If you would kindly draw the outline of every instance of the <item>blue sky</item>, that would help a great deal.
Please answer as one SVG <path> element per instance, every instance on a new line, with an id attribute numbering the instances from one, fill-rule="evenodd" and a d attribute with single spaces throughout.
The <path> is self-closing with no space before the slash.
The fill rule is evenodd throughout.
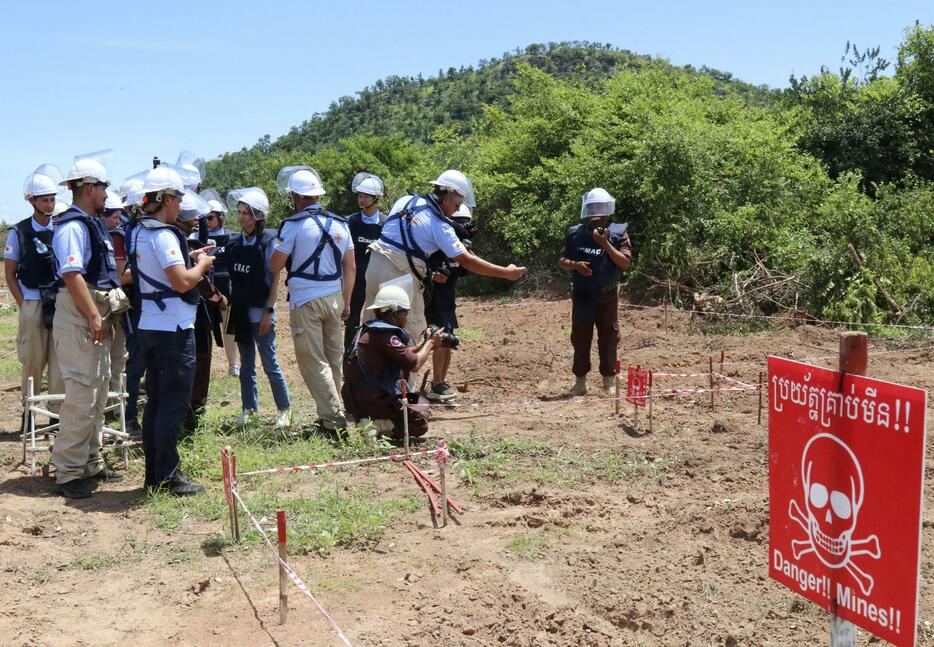
<path id="1" fill-rule="evenodd" d="M 921 1 L 707 1 L 518 1 L 416 2 L 399 0 L 342 2 L 299 1 L 223 2 L 69 3 L 50 1 L 5 4 L 0 34 L 0 81 L 5 92 L 0 104 L 0 218 L 11 223 L 31 213 L 21 194 L 22 181 L 39 163 L 52 162 L 66 172 L 75 154 L 113 147 L 112 174 L 116 182 L 148 166 L 154 153 L 171 162 L 183 148 L 208 158 L 252 144 L 265 133 L 277 137 L 333 102 L 389 75 L 435 74 L 438 70 L 472 64 L 534 42 L 590 40 L 669 59 L 674 64 L 716 67 L 752 83 L 784 88 L 790 74 L 811 74 L 824 65 L 836 70 L 847 39 L 861 46 L 880 45 L 884 56 L 892 61 L 905 29 L 917 21 L 934 24 L 934 1 Z"/>

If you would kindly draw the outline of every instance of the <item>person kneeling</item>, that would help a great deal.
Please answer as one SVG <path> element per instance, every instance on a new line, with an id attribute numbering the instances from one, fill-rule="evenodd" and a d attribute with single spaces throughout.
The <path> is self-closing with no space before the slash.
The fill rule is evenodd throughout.
<path id="1" fill-rule="evenodd" d="M 410 347 L 411 338 L 405 329 L 411 300 L 405 290 L 399 286 L 389 285 L 381 288 L 369 310 L 373 310 L 376 317 L 362 324 L 344 360 L 344 383 L 341 393 L 345 408 L 358 421 L 370 419 L 381 433 L 396 439 L 404 437 L 404 423 L 399 380 L 407 379 L 410 372 L 420 370 L 435 347 L 440 345 L 442 330 L 438 330 L 417 347 Z M 418 437 L 427 433 L 427 420 L 422 414 L 409 409 L 409 437 Z"/>

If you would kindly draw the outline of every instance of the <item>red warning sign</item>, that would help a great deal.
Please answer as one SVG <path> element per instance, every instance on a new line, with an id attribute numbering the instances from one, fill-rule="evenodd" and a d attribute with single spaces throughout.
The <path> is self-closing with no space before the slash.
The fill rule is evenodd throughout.
<path id="1" fill-rule="evenodd" d="M 917 609 L 926 409 L 926 391 L 864 377 L 850 375 L 781 358 L 769 357 L 769 475 L 770 511 L 769 576 L 833 613 L 896 645 L 914 645 Z"/>
<path id="2" fill-rule="evenodd" d="M 637 406 L 645 406 L 647 390 L 649 385 L 649 371 L 638 366 L 634 367 L 628 367 L 626 399 L 630 402 Z"/>

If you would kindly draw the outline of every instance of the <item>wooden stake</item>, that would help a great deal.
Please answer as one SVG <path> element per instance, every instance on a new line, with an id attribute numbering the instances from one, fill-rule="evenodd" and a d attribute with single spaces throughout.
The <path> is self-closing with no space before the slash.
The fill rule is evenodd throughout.
<path id="1" fill-rule="evenodd" d="M 669 330 L 668 323 L 668 300 L 666 297 L 664 300 L 664 323 L 666 334 Z"/>
<path id="2" fill-rule="evenodd" d="M 407 385 L 405 380 L 401 380 L 400 385 L 401 385 L 404 428 L 404 454 L 407 460 L 410 454 L 409 445 L 409 427 L 408 404 L 406 389 Z"/>
<path id="3" fill-rule="evenodd" d="M 653 372 L 649 370 L 647 394 L 648 402 L 648 408 L 649 430 L 650 433 L 654 433 L 653 399 L 653 395 L 652 395 L 654 383 Z"/>
<path id="4" fill-rule="evenodd" d="M 849 331 L 841 333 L 839 349 L 839 370 L 841 374 L 840 386 L 843 387 L 844 374 L 865 375 L 868 363 L 868 335 L 864 332 Z M 855 625 L 838 617 L 832 612 L 831 623 L 831 647 L 855 647 L 857 640 L 857 630 Z M 836 602 L 835 598 L 833 602 L 835 608 Z"/>
<path id="5" fill-rule="evenodd" d="M 757 425 L 761 426 L 762 418 L 763 392 L 763 374 L 760 370 L 758 378 L 758 402 Z"/>
<path id="6" fill-rule="evenodd" d="M 724 369 L 723 369 L 725 358 L 725 351 L 721 350 L 720 357 L 719 366 L 719 370 L 720 374 L 724 374 Z"/>
<path id="7" fill-rule="evenodd" d="M 442 527 L 446 527 L 448 520 L 449 512 L 447 496 L 446 475 L 446 461 L 439 461 L 439 474 L 441 490 L 441 496 L 442 500 L 441 504 L 442 516 Z"/>
<path id="8" fill-rule="evenodd" d="M 278 565 L 279 581 L 279 613 L 280 625 L 286 624 L 288 616 L 288 578 L 285 570 L 281 563 Z M 277 516 L 277 527 L 279 556 L 282 561 L 287 563 L 287 543 L 286 520 L 284 509 L 278 509 L 276 514 Z"/>
<path id="9" fill-rule="evenodd" d="M 714 376 L 712 366 L 712 356 L 709 360 L 709 385 L 711 390 L 710 393 L 710 401 L 711 411 L 714 411 L 714 390 L 713 392 L 714 384 Z"/>
<path id="10" fill-rule="evenodd" d="M 615 415 L 619 417 L 620 409 L 620 376 L 618 371 L 615 376 Z"/>
<path id="11" fill-rule="evenodd" d="M 235 488 L 237 483 L 236 474 L 236 456 L 228 446 L 229 457 L 230 455 L 231 477 L 231 487 Z M 239 518 L 236 501 L 233 501 L 234 536 L 235 542 L 240 543 Z"/>
<path id="12" fill-rule="evenodd" d="M 224 482 L 225 494 L 228 503 L 229 521 L 230 525 L 231 539 L 236 541 L 236 505 L 229 490 L 232 486 L 231 467 L 230 460 L 231 450 L 230 446 L 225 446 L 222 451 L 222 470 Z"/>

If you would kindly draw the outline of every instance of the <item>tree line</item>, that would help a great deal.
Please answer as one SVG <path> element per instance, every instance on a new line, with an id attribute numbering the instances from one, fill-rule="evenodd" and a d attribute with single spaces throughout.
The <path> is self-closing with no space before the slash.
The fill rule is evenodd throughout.
<path id="1" fill-rule="evenodd" d="M 617 220 L 628 221 L 636 255 L 628 283 L 632 298 L 657 302 L 663 298 L 707 308 L 769 314 L 793 310 L 821 318 L 886 323 L 932 323 L 934 315 L 934 27 L 917 24 L 907 29 L 893 65 L 879 56 L 879 49 L 846 45 L 839 70 L 790 79 L 788 88 L 780 91 L 736 81 L 728 72 L 679 66 L 605 45 L 562 43 L 531 46 L 472 68 L 443 71 L 431 79 L 391 77 L 350 98 L 344 98 L 273 143 L 267 136 L 252 147 L 208 163 L 208 183 L 223 189 L 258 182 L 273 196 L 275 174 L 283 164 L 306 163 L 317 168 L 329 192 L 327 207 L 343 215 L 356 209 L 349 179 L 360 169 L 382 176 L 390 198 L 411 190 L 421 191 L 444 167 L 460 168 L 474 180 L 478 199 L 476 219 L 483 233 L 477 243 L 493 260 L 517 257 L 541 274 L 552 271 L 567 228 L 578 220 L 580 194 L 594 186 L 603 186 L 617 198 Z M 273 198 L 273 220 L 287 215 L 285 202 Z M 475 279 L 474 290 L 497 288 Z"/>

